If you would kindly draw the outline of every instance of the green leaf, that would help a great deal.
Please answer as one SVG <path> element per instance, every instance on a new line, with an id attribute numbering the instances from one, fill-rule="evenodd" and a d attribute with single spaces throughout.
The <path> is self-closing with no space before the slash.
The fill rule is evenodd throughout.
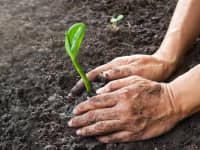
<path id="1" fill-rule="evenodd" d="M 85 31 L 86 28 L 84 23 L 77 23 L 75 24 L 71 27 L 70 28 L 67 32 L 66 38 L 65 42 L 67 43 L 66 46 L 67 51 L 68 49 L 68 53 L 70 53 L 70 57 L 73 57 L 75 59 L 77 56 L 78 55 L 81 44 L 84 37 Z"/>
<path id="2" fill-rule="evenodd" d="M 73 56 L 71 54 L 71 46 L 70 39 L 69 41 L 67 30 L 65 33 L 65 45 L 66 51 L 71 58 L 73 58 Z"/>
<path id="3" fill-rule="evenodd" d="M 73 25 L 72 25 L 69 30 L 65 32 L 65 45 L 66 51 L 70 57 L 73 64 L 75 68 L 81 77 L 83 81 L 85 86 L 88 93 L 89 95 L 91 92 L 91 86 L 90 82 L 87 77 L 86 75 L 79 64 L 76 58 L 77 58 L 82 41 L 83 40 L 86 28 L 85 24 L 83 23 L 77 23 Z"/>
<path id="4" fill-rule="evenodd" d="M 116 23 L 122 20 L 123 20 L 124 16 L 122 15 L 118 15 L 116 18 L 112 17 L 111 19 L 111 23 Z"/>
<path id="5" fill-rule="evenodd" d="M 124 17 L 123 15 L 119 15 L 116 19 L 117 21 L 121 21 Z"/>

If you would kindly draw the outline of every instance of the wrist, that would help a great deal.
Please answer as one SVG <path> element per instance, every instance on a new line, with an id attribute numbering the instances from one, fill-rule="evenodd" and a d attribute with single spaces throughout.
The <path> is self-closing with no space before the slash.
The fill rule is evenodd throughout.
<path id="1" fill-rule="evenodd" d="M 179 60 L 176 56 L 174 56 L 168 52 L 165 52 L 169 49 L 165 49 L 160 47 L 153 55 L 154 56 L 160 59 L 165 61 L 166 62 L 171 66 L 175 68 L 176 68 L 177 64 L 178 64 Z"/>
<path id="2" fill-rule="evenodd" d="M 185 119 L 184 114 L 184 113 L 181 107 L 180 103 L 177 102 L 177 98 L 174 92 L 174 90 L 170 83 L 162 83 L 162 84 L 164 88 L 164 92 L 165 94 L 166 100 L 169 104 L 172 114 L 177 117 L 177 120 L 182 120 L 184 117 Z"/>
<path id="3" fill-rule="evenodd" d="M 174 72 L 177 67 L 177 65 L 176 61 L 173 60 L 168 57 L 167 58 L 165 54 L 164 56 L 164 52 L 163 54 L 159 49 L 157 52 L 153 54 L 153 57 L 160 61 L 160 63 L 161 61 L 163 65 L 164 64 L 163 66 L 166 77 L 167 78 Z"/>
<path id="4" fill-rule="evenodd" d="M 187 117 L 200 110 L 200 84 L 199 86 L 200 78 L 200 65 L 199 65 L 190 70 L 190 71 L 179 77 L 170 83 L 168 85 L 173 93 L 174 101 L 179 111 L 182 115 L 182 119 L 183 118 Z"/>
<path id="5" fill-rule="evenodd" d="M 177 66 L 181 61 L 183 57 L 186 50 L 186 47 L 181 35 L 182 33 L 179 29 L 172 31 L 167 33 L 158 50 L 155 54 L 170 62 L 172 65 Z"/>

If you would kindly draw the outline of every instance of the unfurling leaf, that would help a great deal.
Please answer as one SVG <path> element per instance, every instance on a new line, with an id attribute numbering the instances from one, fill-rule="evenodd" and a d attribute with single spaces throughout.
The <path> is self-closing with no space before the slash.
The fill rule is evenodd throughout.
<path id="1" fill-rule="evenodd" d="M 77 23 L 73 25 L 69 28 L 69 30 L 65 32 L 65 46 L 67 54 L 69 55 L 74 66 L 77 71 L 81 77 L 83 81 L 87 91 L 90 96 L 91 90 L 91 85 L 86 75 L 79 64 L 77 60 L 77 58 L 81 44 L 83 40 L 85 33 L 86 27 L 84 23 Z"/>

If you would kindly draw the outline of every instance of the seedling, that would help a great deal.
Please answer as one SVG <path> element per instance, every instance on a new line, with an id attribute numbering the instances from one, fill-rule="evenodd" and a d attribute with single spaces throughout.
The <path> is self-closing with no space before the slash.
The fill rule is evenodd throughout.
<path id="1" fill-rule="evenodd" d="M 91 93 L 91 84 L 83 70 L 79 64 L 78 61 L 77 57 L 79 52 L 79 49 L 83 40 L 85 33 L 86 27 L 84 23 L 77 23 L 73 25 L 69 28 L 69 30 L 65 32 L 65 46 L 67 54 L 70 56 L 72 63 L 77 71 L 81 77 L 83 81 L 88 94 L 90 95 Z"/>
<path id="2" fill-rule="evenodd" d="M 116 18 L 114 17 L 111 18 L 110 22 L 112 23 L 112 27 L 114 30 L 118 30 L 119 29 L 118 24 L 118 23 L 124 19 L 124 16 L 122 15 L 118 15 Z"/>

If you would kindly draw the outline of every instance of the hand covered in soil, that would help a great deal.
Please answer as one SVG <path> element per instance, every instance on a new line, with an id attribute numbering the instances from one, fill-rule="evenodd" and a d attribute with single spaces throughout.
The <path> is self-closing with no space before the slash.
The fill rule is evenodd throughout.
<path id="1" fill-rule="evenodd" d="M 165 79 L 171 74 L 175 67 L 170 61 L 166 60 L 161 56 L 157 54 L 153 55 L 139 55 L 127 56 L 119 57 L 106 64 L 96 68 L 88 73 L 87 74 L 88 79 L 91 81 L 95 80 L 98 76 L 101 78 L 108 80 L 113 80 L 122 78 L 130 76 L 137 75 L 141 76 L 145 78 L 157 81 L 161 81 Z M 82 80 L 81 80 L 72 88 L 71 92 L 74 93 L 78 93 L 84 88 Z"/>
<path id="2" fill-rule="evenodd" d="M 123 142 L 142 140 L 161 135 L 171 129 L 178 121 L 182 119 L 182 114 L 175 102 L 170 86 L 168 84 L 160 83 L 148 80 L 141 77 L 136 76 L 133 76 L 122 79 L 112 81 L 104 87 L 98 91 L 99 95 L 91 98 L 79 104 L 74 110 L 75 117 L 68 122 L 69 126 L 74 127 L 78 127 L 77 134 L 84 136 L 96 136 L 98 140 L 104 143 Z"/>

